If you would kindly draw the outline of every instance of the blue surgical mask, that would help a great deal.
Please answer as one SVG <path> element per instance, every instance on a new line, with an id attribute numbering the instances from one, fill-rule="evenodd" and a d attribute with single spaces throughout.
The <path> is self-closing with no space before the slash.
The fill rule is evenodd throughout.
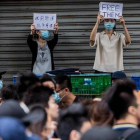
<path id="1" fill-rule="evenodd" d="M 40 37 L 43 39 L 48 39 L 50 36 L 49 31 L 41 31 Z"/>
<path id="2" fill-rule="evenodd" d="M 115 23 L 107 22 L 105 22 L 104 25 L 105 29 L 110 30 L 111 30 L 115 27 Z"/>
<path id="3" fill-rule="evenodd" d="M 2 89 L 3 85 L 3 81 L 1 79 L 0 81 L 0 89 Z"/>
<path id="4" fill-rule="evenodd" d="M 56 103 L 58 103 L 63 99 L 59 96 L 59 92 L 58 94 L 55 90 L 53 95 L 52 95 Z"/>

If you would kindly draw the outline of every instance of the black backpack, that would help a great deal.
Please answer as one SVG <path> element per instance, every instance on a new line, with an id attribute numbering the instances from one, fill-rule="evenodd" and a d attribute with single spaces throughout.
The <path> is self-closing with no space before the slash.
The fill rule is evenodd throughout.
<path id="1" fill-rule="evenodd" d="M 131 129 L 126 130 L 119 138 L 119 140 L 128 140 L 130 137 L 131 136 L 138 132 L 140 132 L 140 130 L 138 129 L 131 128 Z"/>

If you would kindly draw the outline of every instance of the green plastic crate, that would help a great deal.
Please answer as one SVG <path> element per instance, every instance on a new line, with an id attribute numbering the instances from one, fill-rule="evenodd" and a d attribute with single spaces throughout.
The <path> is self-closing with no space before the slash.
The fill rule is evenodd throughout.
<path id="1" fill-rule="evenodd" d="M 111 87 L 111 75 L 109 74 L 81 74 L 79 75 L 69 75 L 70 79 L 71 77 L 72 88 L 72 92 L 76 95 L 83 96 L 81 97 L 87 98 L 91 98 L 93 96 L 100 96 L 102 92 L 103 93 L 110 85 Z"/>

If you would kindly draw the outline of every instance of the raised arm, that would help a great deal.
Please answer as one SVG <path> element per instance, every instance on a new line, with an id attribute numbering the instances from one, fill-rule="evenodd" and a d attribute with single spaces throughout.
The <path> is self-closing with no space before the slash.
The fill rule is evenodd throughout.
<path id="1" fill-rule="evenodd" d="M 105 19 L 104 18 L 102 15 L 101 16 L 99 11 L 97 18 L 97 20 L 95 26 L 94 26 L 92 31 L 90 35 L 90 46 L 93 46 L 95 41 L 95 38 L 97 31 L 99 25 L 101 20 Z"/>
<path id="2" fill-rule="evenodd" d="M 33 40 L 33 34 L 35 31 L 35 25 L 33 23 L 30 28 L 31 28 L 31 30 L 30 34 L 29 34 L 27 39 L 27 43 L 31 51 L 32 51 L 34 46 L 35 46 L 36 42 L 34 41 Z"/>
<path id="3" fill-rule="evenodd" d="M 127 28 L 125 24 L 125 20 L 124 20 L 123 16 L 120 16 L 119 22 L 120 22 L 124 29 L 125 35 L 125 41 L 126 45 L 127 45 L 131 43 L 131 38 Z"/>
<path id="4" fill-rule="evenodd" d="M 58 41 L 58 27 L 59 29 L 58 24 L 57 22 L 54 27 L 55 31 L 54 29 L 54 36 L 52 40 L 48 41 L 47 42 L 50 49 L 51 50 L 53 50 L 56 45 Z"/>

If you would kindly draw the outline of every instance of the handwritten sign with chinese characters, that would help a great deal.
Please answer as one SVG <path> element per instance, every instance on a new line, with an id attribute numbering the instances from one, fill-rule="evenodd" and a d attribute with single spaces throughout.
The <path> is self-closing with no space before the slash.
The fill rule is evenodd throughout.
<path id="1" fill-rule="evenodd" d="M 100 15 L 103 15 L 105 19 L 110 19 L 108 18 L 115 19 L 119 19 L 120 15 L 121 17 L 122 15 L 123 4 L 118 3 L 114 3 L 100 2 L 99 7 L 100 11 Z"/>
<path id="2" fill-rule="evenodd" d="M 34 13 L 33 20 L 34 25 L 35 23 L 35 28 L 38 30 L 54 30 L 54 25 L 56 22 L 56 14 L 46 14 L 38 13 Z"/>

